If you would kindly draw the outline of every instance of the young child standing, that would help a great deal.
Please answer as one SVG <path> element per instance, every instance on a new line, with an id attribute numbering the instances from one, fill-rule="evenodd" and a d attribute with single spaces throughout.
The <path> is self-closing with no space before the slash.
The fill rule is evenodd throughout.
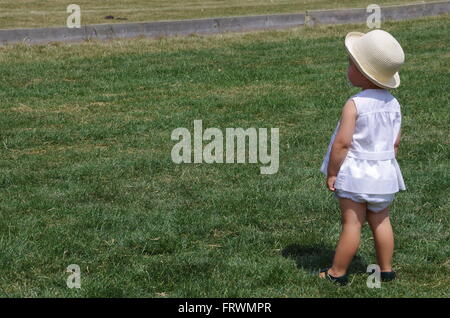
<path id="1" fill-rule="evenodd" d="M 397 88 L 400 83 L 399 70 L 404 61 L 404 53 L 400 45 L 392 35 L 382 30 L 374 30 L 367 33 L 351 32 L 345 37 L 345 46 L 349 55 L 348 79 L 353 86 L 359 87 L 363 90 L 349 99 L 344 106 L 341 117 L 333 134 L 321 168 L 322 172 L 327 175 L 327 187 L 338 198 L 342 217 L 342 229 L 336 250 L 332 266 L 321 271 L 319 276 L 341 285 L 347 285 L 347 270 L 359 246 L 361 229 L 367 219 L 374 237 L 378 264 L 381 270 L 381 281 L 389 281 L 395 279 L 395 273 L 392 268 L 392 260 L 394 245 L 394 238 L 389 216 L 389 205 L 393 201 L 395 193 L 406 188 L 396 157 L 400 141 L 401 112 L 399 103 L 387 89 Z"/>

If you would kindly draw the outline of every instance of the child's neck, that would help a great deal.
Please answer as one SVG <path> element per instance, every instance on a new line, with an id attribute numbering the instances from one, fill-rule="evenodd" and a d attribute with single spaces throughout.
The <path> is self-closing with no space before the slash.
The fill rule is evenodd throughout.
<path id="1" fill-rule="evenodd" d="M 385 89 L 376 85 L 371 82 L 367 82 L 369 83 L 364 83 L 364 84 L 360 86 L 362 90 L 371 89 Z"/>

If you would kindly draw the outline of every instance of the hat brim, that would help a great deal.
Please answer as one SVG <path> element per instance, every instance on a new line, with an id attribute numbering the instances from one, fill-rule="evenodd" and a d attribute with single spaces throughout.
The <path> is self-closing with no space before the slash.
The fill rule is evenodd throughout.
<path id="1" fill-rule="evenodd" d="M 354 41 L 364 35 L 364 33 L 358 32 L 351 32 L 346 35 L 345 40 L 345 46 L 348 53 L 350 57 L 355 64 L 359 71 L 365 75 L 371 82 L 383 88 L 395 88 L 399 87 L 400 83 L 400 77 L 398 72 L 395 73 L 393 77 L 392 77 L 386 81 L 381 81 L 373 76 L 369 73 L 367 71 L 364 67 L 360 61 L 360 59 L 357 54 L 353 48 Z"/>

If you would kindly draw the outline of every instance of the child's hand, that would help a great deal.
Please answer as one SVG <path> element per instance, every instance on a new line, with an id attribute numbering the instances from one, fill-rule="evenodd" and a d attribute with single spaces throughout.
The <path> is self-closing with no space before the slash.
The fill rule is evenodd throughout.
<path id="1" fill-rule="evenodd" d="M 329 190 L 334 192 L 335 190 L 334 185 L 337 177 L 335 176 L 328 176 L 327 179 L 327 187 Z"/>

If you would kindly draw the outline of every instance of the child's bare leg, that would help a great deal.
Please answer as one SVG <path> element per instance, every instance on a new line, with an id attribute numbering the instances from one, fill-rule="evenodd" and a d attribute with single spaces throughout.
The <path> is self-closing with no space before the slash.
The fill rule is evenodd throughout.
<path id="1" fill-rule="evenodd" d="M 329 274 L 336 277 L 346 274 L 348 268 L 359 247 L 361 230 L 362 226 L 365 221 L 366 207 L 366 203 L 358 203 L 348 199 L 344 199 L 340 198 L 339 200 L 342 218 L 342 229 L 336 250 L 332 266 L 328 271 Z M 326 274 L 321 273 L 321 277 Z"/>
<path id="2" fill-rule="evenodd" d="M 392 271 L 392 260 L 394 248 L 394 239 L 393 232 L 389 217 L 389 212 L 388 208 L 387 208 L 379 212 L 373 212 L 367 209 L 367 219 L 372 231 L 375 243 L 377 258 L 378 263 L 382 272 L 387 272 Z"/>

